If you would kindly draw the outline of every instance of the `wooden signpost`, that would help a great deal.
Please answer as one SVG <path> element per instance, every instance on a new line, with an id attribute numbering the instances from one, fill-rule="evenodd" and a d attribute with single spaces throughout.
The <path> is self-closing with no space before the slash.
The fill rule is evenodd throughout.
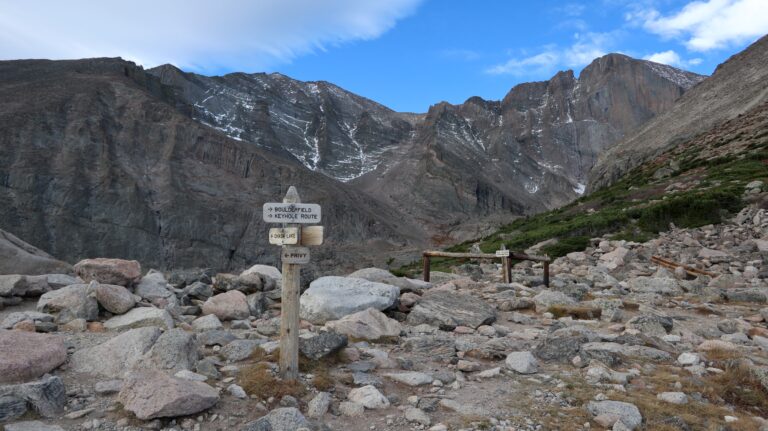
<path id="1" fill-rule="evenodd" d="M 296 188 L 291 186 L 285 196 L 282 203 L 264 203 L 263 208 L 263 220 L 268 223 L 283 223 L 283 228 L 271 228 L 269 232 L 269 244 L 281 245 L 282 278 L 280 355 L 279 362 L 282 379 L 293 380 L 298 379 L 299 302 L 300 286 L 300 265 L 310 262 L 310 250 L 305 246 L 322 244 L 324 231 L 322 226 L 310 226 L 302 228 L 302 224 L 320 223 L 321 219 L 321 207 L 316 204 L 302 204 Z"/>

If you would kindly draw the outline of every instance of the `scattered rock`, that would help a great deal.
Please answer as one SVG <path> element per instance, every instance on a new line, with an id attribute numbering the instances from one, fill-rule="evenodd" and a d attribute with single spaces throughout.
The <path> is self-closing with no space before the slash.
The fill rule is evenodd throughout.
<path id="1" fill-rule="evenodd" d="M 162 333 L 158 327 L 144 327 L 129 330 L 103 343 L 96 346 L 79 350 L 74 353 L 70 359 L 70 367 L 74 372 L 89 373 L 114 378 L 120 378 L 134 366 L 152 346 Z"/>
<path id="2" fill-rule="evenodd" d="M 153 307 L 137 307 L 122 315 L 116 316 L 104 322 L 104 328 L 111 330 L 122 330 L 143 327 L 160 327 L 166 329 L 170 329 L 174 327 L 173 319 L 169 312 L 165 310 Z"/>
<path id="3" fill-rule="evenodd" d="M 25 381 L 39 377 L 53 370 L 66 361 L 67 357 L 67 351 L 60 337 L 44 334 L 30 333 L 11 330 L 0 330 L 0 383 L 12 383 Z"/>
<path id="4" fill-rule="evenodd" d="M 482 300 L 472 296 L 453 292 L 440 292 L 425 296 L 413 307 L 407 319 L 407 323 L 413 326 L 421 324 L 427 324 L 439 327 L 444 330 L 452 330 L 458 326 L 463 326 L 474 328 L 495 322 L 496 314 L 494 308 Z"/>
<path id="5" fill-rule="evenodd" d="M 93 280 L 103 284 L 112 284 L 124 286 L 131 286 L 140 280 L 141 274 L 141 270 L 139 262 L 132 260 L 99 258 L 95 259 L 86 259 L 75 264 L 74 269 L 77 275 L 87 283 Z"/>
<path id="6" fill-rule="evenodd" d="M 307 416 L 318 419 L 323 417 L 328 410 L 331 404 L 332 396 L 327 392 L 320 392 L 308 403 L 307 410 Z"/>
<path id="7" fill-rule="evenodd" d="M 358 388 L 352 389 L 348 395 L 348 399 L 369 409 L 378 409 L 390 407 L 390 401 L 383 395 L 373 385 L 368 385 Z"/>
<path id="8" fill-rule="evenodd" d="M 245 294 L 236 290 L 226 292 L 216 295 L 206 300 L 202 307 L 202 311 L 204 315 L 214 314 L 221 320 L 239 320 L 248 318 L 250 314 L 250 309 Z"/>
<path id="9" fill-rule="evenodd" d="M 95 288 L 95 295 L 96 299 L 101 306 L 108 311 L 114 314 L 123 314 L 134 307 L 136 301 L 133 295 L 125 287 L 117 285 L 99 284 Z"/>
<path id="10" fill-rule="evenodd" d="M 538 372 L 538 362 L 532 353 L 528 351 L 522 351 L 520 352 L 513 352 L 508 354 L 505 362 L 508 368 L 520 374 L 533 374 Z"/>
<path id="11" fill-rule="evenodd" d="M 299 352 L 304 356 L 313 360 L 317 360 L 323 357 L 338 351 L 347 345 L 347 336 L 328 331 L 324 331 L 313 334 L 302 334 L 299 338 Z"/>
<path id="12" fill-rule="evenodd" d="M 428 384 L 432 383 L 433 379 L 430 375 L 425 373 L 419 372 L 401 372 L 399 373 L 388 373 L 384 374 L 384 376 L 404 384 L 411 386 L 419 386 Z"/>
<path id="13" fill-rule="evenodd" d="M 219 396 L 217 390 L 204 383 L 171 377 L 159 371 L 148 369 L 149 370 L 134 371 L 126 379 L 118 397 L 126 410 L 134 413 L 137 418 L 144 420 L 165 417 L 174 417 L 195 414 L 210 408 L 218 402 Z"/>
<path id="14" fill-rule="evenodd" d="M 389 318 L 381 312 L 373 308 L 369 309 L 345 316 L 341 319 L 327 322 L 325 326 L 329 329 L 354 339 L 377 340 L 383 337 L 398 337 L 402 329 L 400 323 L 393 319 Z"/>
<path id="15" fill-rule="evenodd" d="M 60 323 L 66 323 L 72 320 L 80 318 L 90 321 L 96 320 L 98 316 L 98 304 L 89 285 L 83 284 L 76 284 L 45 293 L 39 299 L 37 305 L 37 311 L 45 313 L 58 313 L 56 319 Z"/>
<path id="16" fill-rule="evenodd" d="M 594 416 L 606 416 L 615 417 L 614 421 L 621 421 L 628 429 L 633 430 L 641 425 L 642 421 L 642 416 L 639 410 L 634 404 L 624 402 L 607 400 L 605 401 L 592 401 L 588 403 L 587 410 Z"/>

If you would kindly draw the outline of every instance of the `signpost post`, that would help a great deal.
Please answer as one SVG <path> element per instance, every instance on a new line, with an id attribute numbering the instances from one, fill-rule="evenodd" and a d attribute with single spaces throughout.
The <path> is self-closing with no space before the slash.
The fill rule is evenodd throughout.
<path id="1" fill-rule="evenodd" d="M 291 186 L 285 196 L 282 203 L 264 203 L 263 208 L 263 220 L 268 223 L 283 223 L 283 228 L 271 228 L 269 232 L 269 244 L 281 245 L 282 277 L 280 356 L 279 363 L 282 379 L 293 380 L 298 379 L 298 356 L 300 273 L 300 265 L 310 263 L 310 251 L 307 245 L 320 245 L 323 241 L 323 226 L 300 227 L 304 224 L 319 223 L 321 219 L 321 207 L 316 204 L 302 204 L 296 188 Z"/>
<path id="2" fill-rule="evenodd" d="M 511 263 L 509 258 L 510 254 L 510 251 L 506 249 L 506 246 L 502 244 L 501 249 L 495 252 L 496 256 L 502 258 L 502 265 L 503 277 L 504 283 L 510 283 L 511 275 Z"/>

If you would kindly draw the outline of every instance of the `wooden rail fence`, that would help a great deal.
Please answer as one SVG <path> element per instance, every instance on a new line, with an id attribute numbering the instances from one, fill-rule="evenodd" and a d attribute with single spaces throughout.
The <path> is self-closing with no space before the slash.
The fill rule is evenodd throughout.
<path id="1" fill-rule="evenodd" d="M 543 263 L 544 275 L 544 284 L 549 288 L 549 269 L 550 259 L 546 257 L 528 255 L 509 251 L 508 256 L 500 256 L 496 254 L 488 253 L 464 253 L 433 251 L 423 251 L 423 280 L 429 282 L 430 280 L 430 258 L 434 257 L 457 258 L 484 259 L 501 259 L 502 263 L 504 283 L 509 283 L 511 279 L 511 259 L 534 261 Z"/>

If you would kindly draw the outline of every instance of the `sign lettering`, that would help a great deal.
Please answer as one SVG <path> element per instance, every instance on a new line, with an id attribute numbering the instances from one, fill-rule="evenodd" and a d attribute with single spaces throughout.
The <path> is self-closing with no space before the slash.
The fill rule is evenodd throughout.
<path id="1" fill-rule="evenodd" d="M 298 243 L 299 229 L 295 227 L 289 227 L 287 228 L 271 228 L 269 231 L 269 243 L 275 245 L 293 245 Z"/>
<path id="2" fill-rule="evenodd" d="M 294 264 L 305 264 L 309 263 L 310 259 L 310 252 L 309 248 L 305 247 L 289 247 L 287 246 L 282 248 L 281 258 L 283 263 Z"/>
<path id="3" fill-rule="evenodd" d="M 265 203 L 263 206 L 263 220 L 268 223 L 288 223 L 311 224 L 319 223 L 321 220 L 321 207 L 317 204 L 281 203 Z"/>

